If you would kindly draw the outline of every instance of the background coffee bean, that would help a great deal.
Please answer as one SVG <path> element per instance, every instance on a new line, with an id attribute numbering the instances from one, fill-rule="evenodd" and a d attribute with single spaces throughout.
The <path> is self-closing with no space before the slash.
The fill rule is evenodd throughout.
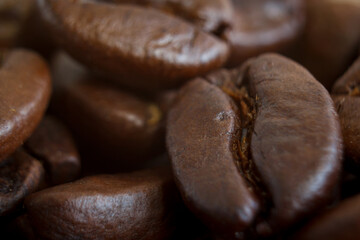
<path id="1" fill-rule="evenodd" d="M 174 229 L 175 211 L 181 204 L 169 170 L 162 169 L 148 170 L 125 174 L 111 175 L 102 175 L 85 178 L 72 183 L 61 185 L 38 192 L 28 197 L 25 203 L 29 220 L 31 225 L 41 238 L 50 239 L 154 239 L 168 239 Z"/>
<path id="2" fill-rule="evenodd" d="M 50 95 L 50 74 L 46 62 L 35 53 L 25 50 L 15 50 L 7 53 L 1 58 L 0 69 L 0 102 L 3 104 L 0 104 L 0 162 L 2 161 L 19 147 L 33 132 L 40 121 L 45 111 Z"/>
<path id="3" fill-rule="evenodd" d="M 67 56 L 60 54 L 54 62 L 53 68 L 55 89 L 52 111 L 63 119 L 75 135 L 79 145 L 84 155 L 84 168 L 92 168 L 98 172 L 101 169 L 113 172 L 122 171 L 137 168 L 151 157 L 164 151 L 164 114 L 157 103 L 132 94 L 121 89 L 115 86 L 92 77 L 83 67 Z"/>
<path id="4" fill-rule="evenodd" d="M 14 211 L 21 203 L 25 196 L 37 190 L 44 179 L 44 170 L 41 163 L 37 160 L 33 158 L 24 151 L 20 149 L 13 154 L 7 161 L 2 163 L 0 167 L 0 216 L 6 215 Z"/>
<path id="5" fill-rule="evenodd" d="M 357 238 L 359 234 L 359 229 L 358 225 L 359 221 L 360 201 L 360 196 L 358 195 L 344 201 L 337 206 L 317 216 L 307 224 L 304 228 L 299 230 L 293 239 L 300 240 L 323 239 L 336 240 L 341 239 L 348 240 L 352 240 Z"/>
<path id="6" fill-rule="evenodd" d="M 47 0 L 39 0 L 38 3 L 44 19 L 51 29 L 55 38 L 60 46 L 66 49 L 71 55 L 91 68 L 99 71 L 111 78 L 115 78 L 124 85 L 139 89 L 153 91 L 158 88 L 173 87 L 185 80 L 205 73 L 222 65 L 227 60 L 228 49 L 225 43 L 178 18 L 160 12 L 154 9 L 147 9 L 138 6 L 109 4 L 79 0 L 75 1 L 65 0 L 61 1 Z"/>
<path id="7" fill-rule="evenodd" d="M 80 175 L 81 167 L 80 159 L 73 139 L 70 133 L 63 124 L 53 117 L 49 116 L 45 116 L 36 130 L 26 142 L 25 147 L 33 156 L 42 161 L 50 179 L 50 184 L 59 184 L 68 182 L 76 179 Z"/>
<path id="8" fill-rule="evenodd" d="M 303 0 L 273 0 L 269 1 L 259 0 L 252 1 L 242 0 L 233 0 L 234 10 L 235 14 L 232 20 L 232 27 L 226 29 L 221 37 L 230 44 L 231 54 L 227 65 L 234 67 L 243 62 L 248 58 L 256 56 L 261 53 L 271 51 L 277 51 L 284 50 L 290 46 L 301 32 L 304 24 L 305 14 Z"/>

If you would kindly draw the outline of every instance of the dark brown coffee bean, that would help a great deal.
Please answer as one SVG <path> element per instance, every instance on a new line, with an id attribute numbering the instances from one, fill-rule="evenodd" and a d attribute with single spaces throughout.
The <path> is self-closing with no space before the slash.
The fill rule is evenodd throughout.
<path id="1" fill-rule="evenodd" d="M 105 1 L 113 2 L 121 4 L 136 4 L 143 5 L 159 9 L 163 11 L 180 17 L 193 23 L 203 29 L 204 31 L 216 33 L 220 32 L 223 29 L 230 26 L 232 20 L 233 14 L 232 4 L 231 0 L 189 0 L 185 1 L 181 0 L 107 0 Z"/>
<path id="2" fill-rule="evenodd" d="M 344 72 L 356 57 L 360 41 L 360 31 L 355 27 L 360 20 L 360 2 L 356 0 L 306 0 L 307 12 L 307 18 L 304 36 L 299 41 L 299 45 L 294 48 L 296 53 L 292 56 L 303 65 L 328 89 L 330 89 L 339 76 Z"/>
<path id="3" fill-rule="evenodd" d="M 354 240 L 358 239 L 359 235 L 360 209 L 360 196 L 358 195 L 342 202 L 337 206 L 332 209 L 328 210 L 316 217 L 312 220 L 303 228 L 295 235 L 294 240 L 316 240 L 320 239 L 335 240 Z"/>
<path id="4" fill-rule="evenodd" d="M 360 144 L 360 113 L 359 109 L 360 105 L 360 58 L 358 58 L 352 66 L 348 70 L 334 85 L 332 93 L 334 94 L 333 97 L 340 119 L 344 141 L 345 153 L 346 159 L 345 163 L 348 170 L 355 173 L 359 173 L 360 169 L 360 152 L 359 148 Z"/>
<path id="5" fill-rule="evenodd" d="M 354 171 L 356 170 L 360 171 L 360 113 L 359 109 L 360 105 L 360 98 L 343 95 L 333 96 L 334 101 L 340 120 L 344 142 L 344 146 L 346 158 L 346 163 L 350 164 L 350 170 Z"/>
<path id="6" fill-rule="evenodd" d="M 132 168 L 139 164 L 139 161 L 125 160 L 128 159 L 146 159 L 161 152 L 164 147 L 164 129 L 163 114 L 159 107 L 156 103 L 148 101 L 126 92 L 115 86 L 93 78 L 87 72 L 84 68 L 65 55 L 60 55 L 54 63 L 54 80 L 55 84 L 54 101 L 54 105 L 53 109 L 67 124 L 81 143 L 85 145 L 85 150 L 99 153 L 96 164 L 99 169 L 99 159 L 102 165 L 108 162 L 114 171 L 118 172 L 120 169 L 114 168 L 115 160 L 123 169 Z M 86 160 L 83 164 L 87 164 Z"/>
<path id="7" fill-rule="evenodd" d="M 44 18 L 50 27 L 59 45 L 66 49 L 71 55 L 93 69 L 98 70 L 124 84 L 135 88 L 149 91 L 159 88 L 176 86 L 184 80 L 203 74 L 222 65 L 227 59 L 228 49 L 225 43 L 187 23 L 182 20 L 154 9 L 146 9 L 141 6 L 109 4 L 79 0 L 65 0 L 61 1 L 53 0 L 39 0 L 38 2 Z"/>
<path id="8" fill-rule="evenodd" d="M 245 60 L 264 52 L 271 51 L 278 51 L 283 49 L 295 40 L 300 33 L 304 24 L 305 14 L 303 4 L 303 0 L 255 0 L 232 0 L 235 10 L 235 17 L 233 18 L 232 27 L 226 29 L 221 37 L 230 44 L 231 52 L 230 58 L 228 64 L 231 66 L 236 66 Z"/>
<path id="9" fill-rule="evenodd" d="M 15 210 L 25 197 L 27 195 L 37 190 L 43 180 L 44 174 L 44 170 L 41 163 L 32 157 L 22 150 L 17 150 L 7 161 L 0 166 L 0 217 L 10 213 Z"/>
<path id="10" fill-rule="evenodd" d="M 259 235 L 268 235 L 290 226 L 319 208 L 325 206 L 332 198 L 332 192 L 339 178 L 342 153 L 339 122 L 329 94 L 305 69 L 288 59 L 275 55 L 268 54 L 249 61 L 242 68 L 228 72 L 224 71 L 206 77 L 213 85 L 201 79 L 190 82 L 180 91 L 178 100 L 169 114 L 168 123 L 167 144 L 172 163 L 177 184 L 187 205 L 209 226 L 217 231 L 224 232 L 230 237 L 240 237 L 243 231 L 253 225 Z"/>
<path id="11" fill-rule="evenodd" d="M 26 199 L 25 204 L 29 220 L 36 233 L 42 238 L 55 240 L 60 239 L 149 239 L 167 239 L 173 230 L 173 214 L 181 202 L 169 171 L 164 169 L 157 169 L 117 175 L 102 175 L 85 178 L 75 182 L 50 188 L 31 195 Z"/>
<path id="12" fill-rule="evenodd" d="M 60 122 L 55 117 L 46 116 L 32 135 L 25 144 L 26 150 L 38 159 L 42 161 L 49 175 L 51 184 L 59 184 L 68 182 L 74 180 L 79 176 L 81 168 L 80 158 L 69 130 Z"/>
<path id="13" fill-rule="evenodd" d="M 49 73 L 47 65 L 37 54 L 24 50 L 14 50 L 4 55 L 2 59 L 0 55 L 0 147 L 0 162 L 12 153 L 29 137 L 40 121 L 47 106 L 50 95 L 50 90 L 51 86 Z"/>

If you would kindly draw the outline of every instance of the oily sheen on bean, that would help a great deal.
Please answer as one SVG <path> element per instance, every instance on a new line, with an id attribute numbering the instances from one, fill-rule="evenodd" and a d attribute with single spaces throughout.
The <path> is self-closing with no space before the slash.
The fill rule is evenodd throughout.
<path id="1" fill-rule="evenodd" d="M 290 60 L 278 55 L 268 54 L 249 61 L 240 68 L 228 72 L 224 69 L 222 74 L 212 74 L 206 79 L 196 79 L 185 85 L 180 92 L 178 99 L 168 118 L 167 144 L 177 184 L 188 207 L 210 227 L 215 231 L 230 238 L 242 236 L 252 225 L 258 235 L 271 235 L 297 222 L 332 200 L 332 191 L 336 186 L 340 172 L 342 148 L 341 143 L 339 122 L 329 94 L 305 69 Z"/>
<path id="2" fill-rule="evenodd" d="M 80 0 L 73 1 L 69 0 L 37 0 L 44 19 L 51 29 L 58 44 L 78 60 L 127 86 L 144 90 L 153 90 L 159 88 L 176 86 L 182 81 L 205 73 L 222 65 L 227 59 L 228 49 L 225 43 L 190 24 L 180 19 L 164 13 L 155 9 L 148 9 L 140 6 L 113 4 Z"/>
<path id="3" fill-rule="evenodd" d="M 174 228 L 174 211 L 180 204 L 180 200 L 171 176 L 170 170 L 164 169 L 155 169 L 123 174 L 111 175 L 101 175 L 89 177 L 70 183 L 47 189 L 30 195 L 25 202 L 28 218 L 32 227 L 41 238 L 54 240 L 93 239 L 168 239 Z"/>
<path id="4" fill-rule="evenodd" d="M 0 162 L 2 161 L 17 149 L 33 132 L 40 121 L 45 111 L 50 96 L 51 86 L 49 71 L 47 65 L 43 59 L 35 53 L 25 50 L 17 49 L 4 54 L 3 59 L 0 59 Z"/>

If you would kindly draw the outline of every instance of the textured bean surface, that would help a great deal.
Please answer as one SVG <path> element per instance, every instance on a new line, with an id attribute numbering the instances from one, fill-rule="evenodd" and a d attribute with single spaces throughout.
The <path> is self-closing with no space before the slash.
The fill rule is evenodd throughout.
<path id="1" fill-rule="evenodd" d="M 148 170 L 120 175 L 102 175 L 85 178 L 69 184 L 61 185 L 41 191 L 29 196 L 25 202 L 30 223 L 35 230 L 42 238 L 49 239 L 152 239 L 166 239 L 173 230 L 172 219 L 173 210 L 177 208 L 178 196 L 169 171 L 161 170 Z"/>
<path id="2" fill-rule="evenodd" d="M 88 2 L 81 0 L 72 1 L 68 0 L 59 1 L 53 0 L 39 0 L 38 2 L 44 18 L 49 25 L 60 45 L 66 49 L 73 56 L 91 67 L 104 72 L 109 76 L 116 79 L 126 85 L 142 89 L 175 86 L 182 80 L 202 74 L 220 66 L 226 61 L 228 52 L 226 44 L 178 18 L 162 13 L 154 9 L 146 9 L 142 7 L 131 5 L 123 5 Z"/>
<path id="3" fill-rule="evenodd" d="M 44 114 L 50 95 L 50 87 L 51 89 L 50 77 L 47 65 L 37 54 L 24 50 L 14 50 L 5 55 L 5 57 L 0 64 L 0 162 L 17 149 L 31 134 L 34 130 Z"/>
<path id="4" fill-rule="evenodd" d="M 304 68 L 288 59 L 274 54 L 267 54 L 251 60 L 232 73 L 227 73 L 223 70 L 208 77 L 208 81 L 220 87 L 219 88 L 200 79 L 194 80 L 183 87 L 174 108 L 170 111 L 168 121 L 167 144 L 178 186 L 186 203 L 203 221 L 216 230 L 225 231 L 231 237 L 239 236 L 240 232 L 254 224 L 256 232 L 261 235 L 268 235 L 281 230 L 297 222 L 331 201 L 340 173 L 342 149 L 338 118 L 328 92 Z M 243 90 L 231 90 L 221 78 L 225 76 L 232 77 L 231 81 L 248 87 L 250 95 L 254 102 L 256 112 L 246 111 L 244 96 Z M 250 145 L 250 155 L 244 158 L 243 146 Z M 253 123 L 245 125 L 248 114 L 254 114 Z M 243 135 L 250 131 L 250 139 Z"/>
<path id="5" fill-rule="evenodd" d="M 181 0 L 117 0 L 108 0 L 106 1 L 114 2 L 122 4 L 126 3 L 129 4 L 138 4 L 156 8 L 171 14 L 176 15 L 195 24 L 204 30 L 208 32 L 219 32 L 223 28 L 228 27 L 231 23 L 233 13 L 232 4 L 231 0 L 189 0 L 185 1 Z"/>

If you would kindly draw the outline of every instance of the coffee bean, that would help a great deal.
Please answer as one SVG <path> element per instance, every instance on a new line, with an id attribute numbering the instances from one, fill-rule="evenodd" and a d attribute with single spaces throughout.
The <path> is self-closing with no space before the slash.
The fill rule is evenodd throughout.
<path id="1" fill-rule="evenodd" d="M 227 65 L 236 66 L 247 59 L 256 56 L 261 53 L 271 51 L 278 51 L 284 49 L 294 42 L 300 33 L 304 24 L 305 16 L 303 0 L 257 0 L 253 1 L 241 0 L 233 0 L 234 9 L 235 15 L 232 23 L 232 27 L 226 29 L 221 37 L 230 44 L 231 54 Z"/>
<path id="2" fill-rule="evenodd" d="M 121 0 L 107 0 L 105 1 L 113 2 L 121 4 L 134 4 L 143 5 L 159 9 L 165 12 L 173 15 L 177 15 L 186 20 L 193 23 L 207 32 L 219 33 L 224 29 L 230 26 L 232 20 L 233 14 L 232 4 L 230 0 L 190 0 L 186 1 L 178 0 Z"/>
<path id="3" fill-rule="evenodd" d="M 19 149 L 4 163 L 0 167 L 0 216 L 6 215 L 14 211 L 21 203 L 25 196 L 38 189 L 40 185 L 43 180 L 44 174 L 44 170 L 41 163 L 29 155 L 23 150 Z"/>
<path id="4" fill-rule="evenodd" d="M 299 44 L 295 48 L 295 54 L 291 55 L 292 57 L 307 68 L 315 77 L 319 81 L 329 90 L 337 79 L 348 67 L 356 57 L 360 41 L 360 31 L 353 27 L 360 21 L 360 5 L 358 0 L 306 0 L 307 16 L 305 31 L 303 37 L 298 40 Z"/>
<path id="5" fill-rule="evenodd" d="M 13 50 L 3 56 L 0 62 L 0 135 L 0 162 L 2 161 L 18 148 L 32 133 L 40 121 L 47 106 L 50 95 L 50 78 L 47 64 L 37 54 L 24 50 Z"/>
<path id="6" fill-rule="evenodd" d="M 99 171 L 99 159 L 102 166 L 108 165 L 111 170 L 116 172 L 137 166 L 142 162 L 159 153 L 164 149 L 164 125 L 163 114 L 157 103 L 136 96 L 113 85 L 102 81 L 90 76 L 84 68 L 66 55 L 60 55 L 54 63 L 54 80 L 55 88 L 53 110 L 57 114 L 65 121 L 77 138 L 79 143 L 84 145 L 85 151 L 90 151 L 91 155 L 97 152 L 95 166 Z M 89 164 L 90 161 L 86 160 L 84 164 Z M 139 161 L 132 161 L 137 158 Z"/>
<path id="7" fill-rule="evenodd" d="M 298 240 L 326 239 L 329 240 L 353 240 L 357 239 L 359 235 L 359 231 L 360 201 L 360 196 L 358 195 L 342 202 L 337 206 L 331 209 L 326 211 L 313 219 L 302 229 L 297 232 L 293 239 Z"/>
<path id="8" fill-rule="evenodd" d="M 252 226 L 259 235 L 271 235 L 292 225 L 319 208 L 324 207 L 333 197 L 332 192 L 339 178 L 342 152 L 339 122 L 329 94 L 305 69 L 288 59 L 270 53 L 249 61 L 240 68 L 227 72 L 223 70 L 207 77 L 207 82 L 203 79 L 196 79 L 184 86 L 180 92 L 178 100 L 168 116 L 167 144 L 177 184 L 188 207 L 212 229 L 231 238 L 241 235 Z"/>
<path id="9" fill-rule="evenodd" d="M 174 229 L 174 211 L 180 204 L 179 198 L 169 170 L 164 169 L 148 170 L 125 174 L 111 175 L 101 175 L 84 178 L 75 182 L 50 188 L 30 195 L 25 202 L 29 221 L 34 230 L 42 238 L 54 240 L 58 239 L 167 239 Z"/>
<path id="10" fill-rule="evenodd" d="M 340 120 L 344 142 L 345 153 L 346 159 L 345 163 L 348 170 L 355 173 L 359 173 L 360 169 L 360 152 L 359 148 L 360 142 L 360 123 L 359 119 L 360 115 L 359 109 L 360 105 L 360 61 L 359 57 L 350 68 L 345 73 L 334 85 L 332 93 L 334 94 L 333 97 Z"/>
<path id="11" fill-rule="evenodd" d="M 65 126 L 55 118 L 50 116 L 46 116 L 32 135 L 26 142 L 25 146 L 28 152 L 29 152 L 38 159 L 42 161 L 50 178 L 50 184 L 59 184 L 68 182 L 74 180 L 80 175 L 81 165 L 78 153 L 71 135 Z"/>
<path id="12" fill-rule="evenodd" d="M 91 68 L 102 72 L 109 77 L 114 78 L 123 84 L 137 89 L 148 90 L 176 86 L 186 79 L 207 73 L 207 72 L 220 66 L 227 60 L 228 49 L 225 43 L 178 18 L 162 13 L 154 9 L 146 9 L 142 7 L 129 5 L 116 5 L 80 0 L 73 1 L 69 0 L 58 1 L 50 0 L 38 0 L 44 19 L 50 27 L 59 45 L 64 48 L 74 57 L 84 63 Z"/>

